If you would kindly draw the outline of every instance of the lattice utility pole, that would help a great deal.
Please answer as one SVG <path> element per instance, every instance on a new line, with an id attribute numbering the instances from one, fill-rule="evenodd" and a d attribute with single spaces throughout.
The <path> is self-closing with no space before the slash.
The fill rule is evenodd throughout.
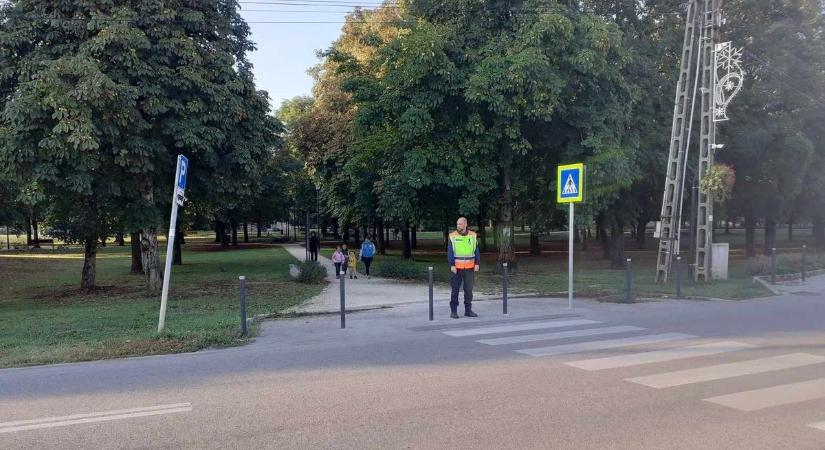
<path id="1" fill-rule="evenodd" d="M 660 239 L 657 262 L 656 282 L 667 282 L 674 258 L 680 253 L 680 239 L 685 181 L 697 88 L 700 94 L 700 133 L 698 178 L 700 183 L 714 163 L 714 152 L 723 146 L 716 144 L 716 122 L 727 120 L 726 109 L 729 102 L 739 91 L 744 76 L 740 66 L 741 51 L 732 48 L 729 43 L 717 44 L 718 28 L 721 22 L 720 6 L 722 0 L 691 0 L 688 7 L 679 81 L 677 85 L 672 131 L 660 223 L 656 229 Z M 694 276 L 697 281 L 710 281 L 710 265 L 713 224 L 713 197 L 700 189 L 696 216 L 695 265 Z"/>

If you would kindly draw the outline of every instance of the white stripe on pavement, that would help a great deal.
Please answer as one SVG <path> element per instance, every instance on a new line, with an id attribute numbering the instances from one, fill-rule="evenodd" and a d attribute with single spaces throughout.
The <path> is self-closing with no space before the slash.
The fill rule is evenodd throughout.
<path id="1" fill-rule="evenodd" d="M 756 346 L 733 341 L 724 341 L 713 343 L 645 352 L 601 358 L 569 362 L 565 364 L 589 371 L 593 371 L 670 361 L 687 358 L 706 356 L 752 348 Z"/>
<path id="2" fill-rule="evenodd" d="M 37 419 L 13 421 L 11 422 L 0 423 L 0 434 L 29 430 L 64 426 L 87 423 L 99 422 L 122 419 L 174 413 L 192 411 L 191 403 L 180 403 L 149 407 L 104 411 L 102 412 L 49 417 Z"/>
<path id="3" fill-rule="evenodd" d="M 538 334 L 513 336 L 501 338 L 478 340 L 477 342 L 489 345 L 499 345 L 540 341 L 569 338 L 622 333 L 645 330 L 644 328 L 629 326 L 616 326 L 614 327 L 609 327 L 590 329 L 576 330 Z"/>
<path id="4" fill-rule="evenodd" d="M 808 427 L 814 428 L 820 430 L 825 431 L 825 422 L 819 422 L 817 423 L 809 424 Z"/>
<path id="5" fill-rule="evenodd" d="M 443 333 L 454 337 L 475 336 L 480 335 L 532 330 L 552 328 L 570 327 L 575 326 L 596 324 L 601 323 L 596 321 L 584 319 L 576 319 L 572 320 L 538 322 L 493 326 L 458 330 L 446 331 Z"/>
<path id="6" fill-rule="evenodd" d="M 818 399 L 825 398 L 825 378 L 748 391 L 704 399 L 709 402 L 747 412 L 778 406 Z"/>
<path id="7" fill-rule="evenodd" d="M 576 353 L 596 350 L 609 349 L 628 346 L 664 342 L 694 338 L 697 336 L 679 333 L 665 333 L 663 334 L 639 336 L 627 338 L 610 340 L 594 341 L 572 344 L 561 345 L 519 350 L 517 352 L 537 357 Z"/>
<path id="8" fill-rule="evenodd" d="M 821 356 L 801 353 L 783 355 L 691 369 L 632 378 L 626 380 L 639 384 L 659 389 L 742 376 L 811 365 L 825 362 L 825 357 Z"/>

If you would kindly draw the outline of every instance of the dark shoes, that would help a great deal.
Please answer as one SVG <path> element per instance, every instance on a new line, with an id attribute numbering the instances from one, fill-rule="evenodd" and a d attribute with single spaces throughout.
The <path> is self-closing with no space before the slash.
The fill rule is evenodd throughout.
<path id="1" fill-rule="evenodd" d="M 472 317 L 474 318 L 479 316 L 476 313 L 469 309 L 468 308 L 465 312 L 464 316 L 467 317 Z"/>
<path id="2" fill-rule="evenodd" d="M 456 311 L 452 311 L 450 317 L 453 319 L 458 319 L 459 317 L 459 316 Z"/>

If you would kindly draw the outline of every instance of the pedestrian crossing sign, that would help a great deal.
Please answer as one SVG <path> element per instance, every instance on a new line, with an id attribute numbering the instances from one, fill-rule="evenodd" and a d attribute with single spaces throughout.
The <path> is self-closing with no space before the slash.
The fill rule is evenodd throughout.
<path id="1" fill-rule="evenodd" d="M 585 168 L 583 163 L 571 164 L 558 166 L 557 179 L 557 203 L 576 203 L 584 201 L 584 188 Z"/>

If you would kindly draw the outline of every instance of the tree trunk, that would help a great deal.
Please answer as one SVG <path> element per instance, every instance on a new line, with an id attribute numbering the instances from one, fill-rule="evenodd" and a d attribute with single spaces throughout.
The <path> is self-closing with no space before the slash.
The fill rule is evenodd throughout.
<path id="1" fill-rule="evenodd" d="M 637 248 L 640 250 L 644 250 L 646 246 L 646 231 L 647 223 L 644 219 L 640 219 L 636 226 L 636 236 Z"/>
<path id="2" fill-rule="evenodd" d="M 530 231 L 530 255 L 541 255 L 541 250 L 539 236 L 536 232 Z"/>
<path id="3" fill-rule="evenodd" d="M 141 235 L 141 246 L 143 269 L 146 278 L 147 288 L 154 293 L 160 292 L 162 285 L 162 274 L 158 248 L 157 229 L 153 227 L 145 231 Z"/>
<path id="4" fill-rule="evenodd" d="M 513 245 L 513 228 L 512 205 L 512 195 L 510 179 L 510 168 L 505 166 L 502 170 L 502 175 L 500 188 L 501 194 L 499 205 L 498 226 L 499 241 L 498 246 L 499 251 L 498 258 L 498 262 L 502 263 L 506 262 L 512 266 L 515 259 L 515 255 Z"/>
<path id="5" fill-rule="evenodd" d="M 124 233 L 122 232 L 118 232 L 116 235 L 116 239 L 118 246 L 125 246 L 125 242 Z"/>
<path id="6" fill-rule="evenodd" d="M 360 227 L 356 225 L 354 228 L 354 234 L 355 244 L 356 246 L 360 246 L 360 239 L 361 235 L 360 231 Z"/>
<path id="7" fill-rule="evenodd" d="M 617 223 L 611 226 L 610 243 L 610 253 L 611 267 L 614 269 L 619 269 L 625 267 L 624 242 L 624 230 L 622 224 Z"/>
<path id="8" fill-rule="evenodd" d="M 376 234 L 378 245 L 378 252 L 382 255 L 386 255 L 386 244 L 385 237 L 384 224 L 383 220 L 379 220 L 377 224 L 377 230 Z"/>
<path id="9" fill-rule="evenodd" d="M 788 241 L 791 242 L 793 241 L 793 236 L 794 238 L 793 231 L 793 220 L 789 220 L 788 225 Z"/>
<path id="10" fill-rule="evenodd" d="M 350 233 L 349 224 L 345 222 L 343 232 L 343 242 L 345 243 L 349 243 Z"/>
<path id="11" fill-rule="evenodd" d="M 601 214 L 596 218 L 596 223 L 597 237 L 601 245 L 603 253 L 603 259 L 607 260 L 611 259 L 611 251 L 610 242 L 605 228 L 604 219 Z"/>
<path id="12" fill-rule="evenodd" d="M 409 224 L 405 223 L 402 229 L 402 238 L 403 248 L 402 255 L 403 259 L 408 260 L 412 258 L 412 252 L 410 236 L 410 231 Z"/>
<path id="13" fill-rule="evenodd" d="M 727 235 L 731 234 L 730 233 L 730 220 L 728 219 L 726 219 L 724 223 L 725 233 Z"/>
<path id="14" fill-rule="evenodd" d="M 231 235 L 231 242 L 233 246 L 237 246 L 238 244 L 238 225 L 236 220 L 234 219 L 230 219 Z"/>
<path id="15" fill-rule="evenodd" d="M 417 229 L 418 225 L 416 223 L 411 229 L 411 247 L 414 251 L 418 249 L 417 242 Z"/>
<path id="16" fill-rule="evenodd" d="M 487 242 L 486 237 L 487 239 L 486 226 L 486 220 L 483 215 L 479 215 L 478 220 L 478 227 L 479 231 L 478 234 L 480 250 L 482 252 L 487 252 Z"/>
<path id="17" fill-rule="evenodd" d="M 745 215 L 744 225 L 745 227 L 745 236 L 746 240 L 745 247 L 745 253 L 747 258 L 756 257 L 755 234 L 755 228 L 756 222 L 754 216 L 747 214 L 749 215 Z"/>
<path id="18" fill-rule="evenodd" d="M 248 224 L 249 223 L 245 221 L 243 224 L 243 241 L 244 243 L 248 243 L 249 241 Z"/>
<path id="19" fill-rule="evenodd" d="M 341 240 L 341 236 L 339 232 L 339 223 L 337 219 L 335 219 L 332 224 L 333 236 L 334 240 Z"/>
<path id="20" fill-rule="evenodd" d="M 39 238 L 38 223 L 35 217 L 33 216 L 31 220 L 33 232 L 33 238 L 35 242 L 33 247 L 36 248 L 40 248 L 39 242 Z"/>
<path id="21" fill-rule="evenodd" d="M 391 245 L 390 232 L 391 227 L 384 225 L 385 239 L 385 249 L 389 249 Z"/>
<path id="22" fill-rule="evenodd" d="M 176 229 L 175 239 L 173 249 L 173 265 L 182 265 L 182 250 L 181 246 L 183 242 L 183 234 L 182 230 Z"/>
<path id="23" fill-rule="evenodd" d="M 82 270 L 81 284 L 81 288 L 86 291 L 92 291 L 96 286 L 96 269 L 97 237 L 89 237 L 85 240 L 84 247 L 84 262 Z"/>
<path id="24" fill-rule="evenodd" d="M 26 245 L 29 246 L 31 245 L 32 237 L 32 233 L 31 222 L 29 217 L 27 217 L 25 223 L 26 221 L 26 232 L 27 238 Z"/>
<path id="25" fill-rule="evenodd" d="M 214 243 L 221 243 L 222 241 L 222 234 L 223 229 L 222 225 L 220 221 L 216 219 L 214 223 L 215 237 Z"/>
<path id="26" fill-rule="evenodd" d="M 257 221 L 256 224 L 256 237 L 259 238 L 261 237 L 261 233 L 262 225 L 261 221 Z"/>
<path id="27" fill-rule="evenodd" d="M 141 231 L 135 232 L 130 232 L 131 258 L 131 264 L 130 273 L 135 274 L 144 274 L 143 267 L 141 249 Z"/>
<path id="28" fill-rule="evenodd" d="M 444 252 L 448 251 L 449 247 L 449 233 L 450 235 L 449 227 L 446 221 L 444 221 L 442 232 L 443 234 L 443 240 Z"/>
<path id="29" fill-rule="evenodd" d="M 766 217 L 765 220 L 764 241 L 764 245 L 763 254 L 769 256 L 773 254 L 772 250 L 776 245 L 776 224 L 775 220 L 771 217 Z"/>
<path id="30" fill-rule="evenodd" d="M 813 219 L 813 235 L 815 239 L 815 247 L 817 252 L 825 252 L 825 218 L 819 217 Z"/>
<path id="31" fill-rule="evenodd" d="M 581 235 L 581 250 L 586 252 L 588 249 L 588 239 L 590 232 L 589 227 L 586 229 L 580 229 Z"/>

